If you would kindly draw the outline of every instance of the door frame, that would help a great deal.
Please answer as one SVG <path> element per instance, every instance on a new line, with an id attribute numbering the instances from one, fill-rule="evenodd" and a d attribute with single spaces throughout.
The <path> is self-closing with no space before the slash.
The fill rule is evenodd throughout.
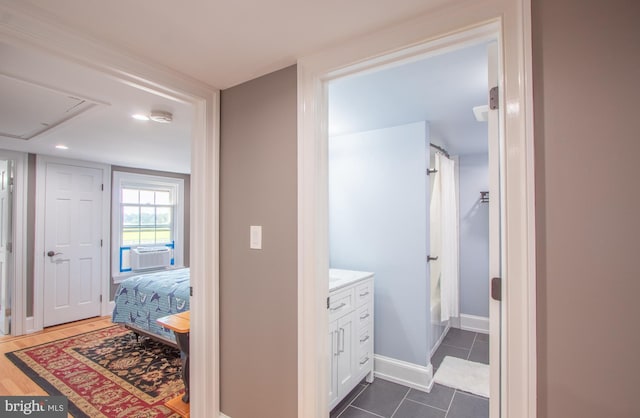
<path id="1" fill-rule="evenodd" d="M 12 240 L 13 244 L 12 261 L 12 270 L 14 279 L 12 288 L 11 321 L 11 330 L 10 335 L 21 335 L 24 329 L 25 309 L 24 303 L 18 303 L 24 299 L 27 267 L 27 234 L 26 221 L 28 170 L 28 155 L 25 153 L 6 150 L 0 150 L 0 158 L 15 161 L 14 172 L 12 215 Z"/>
<path id="2" fill-rule="evenodd" d="M 502 73 L 500 89 L 501 117 L 504 153 L 502 164 L 505 182 L 503 192 L 503 274 L 501 386 L 500 407 L 502 417 L 536 418 L 536 340 L 534 194 L 530 24 L 530 5 L 528 0 L 484 0 L 437 11 L 397 26 L 346 43 L 298 61 L 298 320 L 298 416 L 321 418 L 328 416 L 326 359 L 327 354 L 326 333 L 327 324 L 326 299 L 328 292 L 328 200 L 327 179 L 328 159 L 326 122 L 328 118 L 326 82 L 335 78 L 412 59 L 435 51 L 439 52 L 487 37 L 498 38 Z"/>
<path id="3" fill-rule="evenodd" d="M 109 315 L 108 307 L 109 303 L 108 297 L 110 290 L 110 253 L 111 193 L 111 170 L 110 165 L 43 155 L 36 155 L 36 184 L 35 197 L 36 201 L 35 214 L 33 266 L 34 275 L 33 288 L 33 316 L 27 319 L 27 332 L 34 332 L 43 330 L 44 317 L 46 313 L 44 309 L 44 293 L 45 289 L 44 282 L 45 263 L 47 259 L 45 246 L 46 184 L 47 164 L 52 163 L 70 166 L 96 169 L 102 172 L 101 182 L 104 186 L 101 208 L 100 232 L 103 242 L 100 258 L 100 292 L 103 296 L 100 306 L 100 315 Z"/>
<path id="4" fill-rule="evenodd" d="M 194 117 L 191 143 L 191 206 L 190 213 L 191 225 L 199 225 L 190 234 L 190 255 L 191 285 L 194 291 L 191 301 L 191 362 L 199 366 L 191 370 L 191 411 L 193 416 L 209 416 L 211 411 L 220 412 L 219 359 L 219 154 L 219 90 L 167 68 L 97 42 L 69 29 L 31 5 L 18 2 L 0 2 L 0 40 L 21 47 L 37 49 L 93 69 L 129 85 L 194 107 Z M 22 303 L 26 301 L 26 275 L 22 279 L 23 292 Z"/>

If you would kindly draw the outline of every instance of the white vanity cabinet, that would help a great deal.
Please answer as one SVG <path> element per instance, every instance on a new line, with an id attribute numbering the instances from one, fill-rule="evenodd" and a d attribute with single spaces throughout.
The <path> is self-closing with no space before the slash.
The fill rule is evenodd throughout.
<path id="1" fill-rule="evenodd" d="M 329 343 L 330 363 L 329 396 L 330 409 L 336 406 L 365 376 L 370 383 L 373 378 L 373 273 L 331 269 L 331 275 L 329 299 L 328 303 L 329 317 Z"/>

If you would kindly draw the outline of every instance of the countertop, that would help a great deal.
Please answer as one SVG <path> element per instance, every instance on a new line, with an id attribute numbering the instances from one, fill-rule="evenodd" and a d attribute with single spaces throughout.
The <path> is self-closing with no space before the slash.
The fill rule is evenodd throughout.
<path id="1" fill-rule="evenodd" d="M 355 271 L 351 270 L 335 269 L 329 269 L 329 292 L 334 291 L 357 282 L 370 278 L 374 276 L 374 272 Z"/>

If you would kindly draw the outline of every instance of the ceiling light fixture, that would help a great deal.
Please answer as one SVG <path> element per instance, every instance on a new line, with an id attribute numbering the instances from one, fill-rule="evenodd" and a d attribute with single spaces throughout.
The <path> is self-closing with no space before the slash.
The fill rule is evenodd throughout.
<path id="1" fill-rule="evenodd" d="M 149 119 L 150 119 L 155 122 L 162 123 L 168 123 L 172 122 L 172 114 L 169 112 L 156 110 L 152 110 L 150 114 Z"/>
<path id="2" fill-rule="evenodd" d="M 144 121 L 148 121 L 149 119 L 150 118 L 146 115 L 142 114 L 133 114 L 132 117 L 133 118 L 137 120 Z"/>
<path id="3" fill-rule="evenodd" d="M 55 146 L 56 149 L 67 150 L 68 148 L 68 146 L 60 144 Z"/>

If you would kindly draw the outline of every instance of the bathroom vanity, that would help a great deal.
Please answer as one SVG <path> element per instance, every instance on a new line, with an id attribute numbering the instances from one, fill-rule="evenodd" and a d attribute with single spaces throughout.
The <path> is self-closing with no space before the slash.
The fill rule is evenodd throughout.
<path id="1" fill-rule="evenodd" d="M 329 313 L 329 338 L 330 368 L 329 391 L 329 409 L 333 408 L 365 377 L 368 383 L 373 381 L 373 374 L 374 354 L 373 347 L 374 313 L 373 309 L 374 297 L 374 273 L 348 270 L 330 269 L 328 309 Z"/>

